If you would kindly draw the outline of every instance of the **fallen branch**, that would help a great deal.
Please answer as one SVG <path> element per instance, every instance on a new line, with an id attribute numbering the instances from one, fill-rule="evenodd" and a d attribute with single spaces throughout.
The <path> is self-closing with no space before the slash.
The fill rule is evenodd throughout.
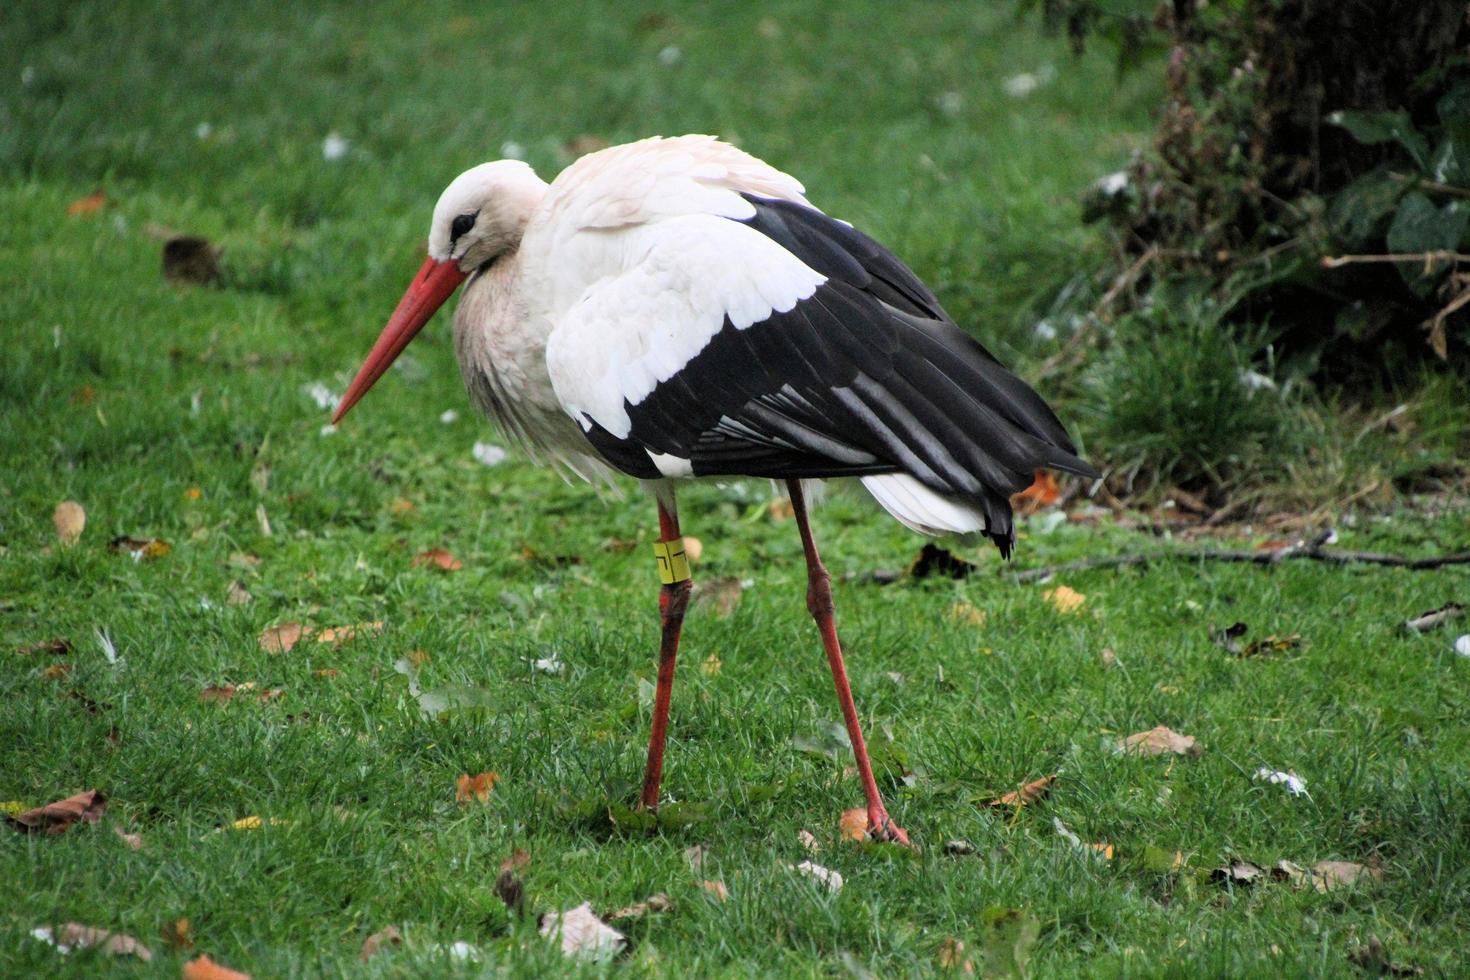
<path id="1" fill-rule="evenodd" d="M 1016 572 L 1013 578 L 1018 582 L 1033 582 L 1058 574 L 1102 568 L 1141 566 L 1164 561 L 1218 561 L 1273 566 L 1290 559 L 1305 559 L 1341 564 L 1361 563 L 1405 568 L 1411 570 L 1430 570 L 1452 565 L 1470 564 L 1470 552 L 1418 558 L 1385 553 L 1332 549 L 1307 543 L 1278 549 L 1244 551 L 1229 550 L 1162 551 L 1149 554 L 1131 554 L 1079 560 L 1061 564 Z"/>
<path id="2" fill-rule="evenodd" d="M 1135 284 L 1149 265 L 1160 256 L 1160 249 L 1151 245 L 1135 262 L 1118 275 L 1091 312 L 1057 352 L 1047 359 L 1036 372 L 1036 381 L 1048 378 L 1063 364 L 1071 359 L 1092 332 L 1094 325 L 1111 321 L 1113 305 L 1126 289 Z"/>
<path id="3" fill-rule="evenodd" d="M 1325 256 L 1320 260 L 1323 267 L 1331 269 L 1350 264 L 1362 263 L 1411 262 L 1422 263 L 1428 268 L 1441 261 L 1456 264 L 1470 261 L 1470 255 L 1442 249 L 1415 253 L 1363 254 L 1352 254 L 1337 256 Z"/>

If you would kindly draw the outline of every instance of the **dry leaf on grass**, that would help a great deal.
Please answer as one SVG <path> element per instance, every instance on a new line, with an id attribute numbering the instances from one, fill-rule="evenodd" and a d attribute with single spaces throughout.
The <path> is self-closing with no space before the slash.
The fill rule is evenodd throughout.
<path id="1" fill-rule="evenodd" d="M 936 955 L 939 966 L 943 969 L 950 970 L 958 970 L 966 974 L 975 974 L 974 964 L 966 955 L 964 942 L 954 938 L 948 938 L 941 943 Z"/>
<path id="2" fill-rule="evenodd" d="M 335 649 L 362 636 L 375 636 L 381 634 L 385 624 L 381 621 L 372 621 L 335 627 L 331 627 L 321 630 L 314 635 L 317 643 L 329 644 Z"/>
<path id="3" fill-rule="evenodd" d="M 456 803 L 465 804 L 474 799 L 483 804 L 488 802 L 494 785 L 501 778 L 497 772 L 483 772 L 472 777 L 468 774 L 462 774 L 457 778 L 456 787 Z"/>
<path id="4" fill-rule="evenodd" d="M 77 822 L 98 823 L 106 811 L 106 797 L 97 790 L 88 790 L 70 797 L 30 810 L 7 816 L 7 821 L 18 830 L 25 832 L 39 832 L 54 836 L 63 833 Z"/>
<path id="5" fill-rule="evenodd" d="M 82 216 L 96 213 L 102 210 L 106 205 L 108 200 L 104 192 L 100 190 L 72 201 L 67 205 L 67 215 L 73 217 Z"/>
<path id="6" fill-rule="evenodd" d="M 1114 856 L 1114 847 L 1110 844 L 1101 842 L 1093 843 L 1085 842 L 1058 817 L 1053 817 L 1053 825 L 1056 832 L 1066 840 L 1075 848 L 1082 852 L 1090 855 L 1094 854 L 1099 855 L 1106 860 L 1111 860 Z"/>
<path id="7" fill-rule="evenodd" d="M 186 917 L 181 917 L 174 921 L 165 924 L 161 931 L 161 938 L 165 945 L 171 948 L 180 950 L 193 948 L 194 944 L 190 932 L 190 920 Z"/>
<path id="8" fill-rule="evenodd" d="M 725 576 L 696 582 L 693 591 L 693 605 L 697 608 L 706 608 L 711 610 L 720 618 L 727 618 L 734 612 L 740 601 L 743 591 L 742 582 L 738 577 Z"/>
<path id="9" fill-rule="evenodd" d="M 712 677 L 717 675 L 721 672 L 722 662 L 716 654 L 710 654 L 701 664 L 700 670 L 705 676 Z"/>
<path id="10" fill-rule="evenodd" d="M 388 508 L 391 513 L 398 514 L 408 513 L 415 509 L 415 505 L 413 501 L 405 498 L 397 498 L 390 503 Z"/>
<path id="11" fill-rule="evenodd" d="M 625 945 L 626 939 L 621 933 L 610 927 L 595 915 L 589 902 L 559 913 L 548 913 L 542 917 L 539 928 L 540 934 L 557 941 L 564 955 L 577 958 L 600 959 L 612 956 Z"/>
<path id="12" fill-rule="evenodd" d="M 793 870 L 822 884 L 831 892 L 835 893 L 841 890 L 844 884 L 843 876 L 839 873 L 809 861 L 803 861 L 798 864 L 790 866 Z"/>
<path id="13" fill-rule="evenodd" d="M 1193 737 L 1180 734 L 1163 725 L 1159 725 L 1152 729 L 1134 734 L 1120 740 L 1116 743 L 1118 751 L 1145 756 L 1153 756 L 1170 753 L 1196 759 L 1205 750 Z"/>
<path id="14" fill-rule="evenodd" d="M 1106 647 L 1100 652 L 1099 659 L 1104 668 L 1109 669 L 1116 667 L 1119 663 L 1117 656 L 1111 648 Z"/>
<path id="15" fill-rule="evenodd" d="M 64 638 L 53 638 L 53 639 L 25 645 L 18 648 L 17 653 L 21 655 L 28 655 L 34 653 L 42 653 L 61 656 L 71 653 L 72 647 L 70 641 Z"/>
<path id="16" fill-rule="evenodd" d="M 116 835 L 129 846 L 132 850 L 139 850 L 143 847 L 143 842 L 140 835 L 125 832 L 120 826 L 114 826 L 113 829 Z"/>
<path id="17" fill-rule="evenodd" d="M 1011 497 L 1011 502 L 1022 516 L 1035 513 L 1056 503 L 1060 495 L 1060 490 L 1057 478 L 1049 471 L 1036 469 L 1034 480 L 1027 488 Z"/>
<path id="18" fill-rule="evenodd" d="M 360 952 L 360 959 L 365 962 L 381 951 L 384 947 L 401 945 L 403 941 L 402 935 L 396 926 L 390 925 L 377 932 L 372 934 L 365 939 Z"/>
<path id="19" fill-rule="evenodd" d="M 682 853 L 686 862 L 695 873 L 700 872 L 703 868 L 705 857 L 705 848 L 701 845 L 694 845 L 685 849 Z"/>
<path id="20" fill-rule="evenodd" d="M 53 514 L 53 523 L 62 547 L 72 547 L 77 543 L 85 528 L 86 516 L 84 508 L 76 501 L 62 501 L 56 505 Z"/>
<path id="21" fill-rule="evenodd" d="M 200 701 L 211 701 L 223 703 L 233 700 L 237 694 L 252 694 L 258 686 L 252 682 L 246 682 L 239 685 L 230 684 L 218 685 L 212 685 L 202 690 L 199 697 Z M 284 689 L 270 688 L 260 691 L 257 697 L 262 704 L 278 698 L 284 694 Z"/>
<path id="22" fill-rule="evenodd" d="M 969 856 L 977 853 L 977 848 L 972 842 L 962 839 L 953 839 L 945 842 L 942 849 L 942 853 L 947 856 Z"/>
<path id="23" fill-rule="evenodd" d="M 273 817 L 265 819 L 257 815 L 250 815 L 233 821 L 228 828 L 218 828 L 222 831 L 228 829 L 239 831 L 260 829 L 264 826 L 281 827 L 289 826 L 294 822 L 284 818 Z"/>
<path id="24" fill-rule="evenodd" d="M 250 975 L 226 967 L 213 961 L 206 955 L 202 955 L 186 963 L 182 969 L 182 980 L 251 980 Z"/>
<path id="25" fill-rule="evenodd" d="M 1319 892 L 1327 892 L 1339 887 L 1350 886 L 1357 882 L 1359 878 L 1366 877 L 1373 880 L 1382 879 L 1382 872 L 1375 868 L 1352 862 L 1333 860 L 1324 860 L 1316 863 L 1309 870 L 1310 879 L 1313 886 Z"/>
<path id="26" fill-rule="evenodd" d="M 296 622 L 290 622 L 266 629 L 261 634 L 259 638 L 259 647 L 269 653 L 282 653 L 289 652 L 300 641 L 305 631 L 303 626 Z"/>
<path id="27" fill-rule="evenodd" d="M 412 559 L 411 566 L 417 568 L 431 565 L 441 570 L 449 572 L 461 570 L 464 564 L 449 552 L 441 548 L 433 548 L 420 553 Z"/>
<path id="28" fill-rule="evenodd" d="M 859 807 L 846 810 L 841 814 L 839 822 L 840 835 L 842 839 L 861 842 L 867 839 L 867 812 L 865 808 Z"/>
<path id="29" fill-rule="evenodd" d="M 254 598 L 241 580 L 233 580 L 227 585 L 226 596 L 226 604 L 236 606 L 248 604 Z"/>
<path id="30" fill-rule="evenodd" d="M 57 926 L 41 926 L 30 931 L 33 937 L 51 945 L 64 955 L 80 949 L 98 949 L 114 956 L 134 956 L 143 961 L 152 961 L 152 952 L 132 936 L 71 922 Z"/>
<path id="31" fill-rule="evenodd" d="M 1045 796 L 1058 777 L 1056 773 L 1028 783 L 1018 789 L 1004 794 L 989 801 L 987 805 L 991 807 L 1002 807 L 1006 806 L 1019 807 L 1026 806 L 1039 800 Z"/>
<path id="32" fill-rule="evenodd" d="M 518 848 L 507 858 L 500 863 L 500 871 L 516 871 L 524 869 L 531 861 L 531 854 L 525 848 Z"/>
<path id="33" fill-rule="evenodd" d="M 153 560 L 167 555 L 173 548 L 168 542 L 158 538 L 140 539 L 127 536 L 119 536 L 112 539 L 109 543 L 109 548 L 116 552 L 129 554 L 135 562 L 146 560 Z"/>
<path id="34" fill-rule="evenodd" d="M 808 830 L 803 829 L 798 832 L 797 836 L 798 840 L 807 851 L 814 852 L 820 850 L 821 845 L 815 836 Z"/>
<path id="35" fill-rule="evenodd" d="M 953 604 L 947 613 L 951 619 L 961 623 L 979 627 L 985 625 L 987 618 L 987 613 L 966 602 L 961 601 Z"/>
<path id="36" fill-rule="evenodd" d="M 49 680 L 57 681 L 65 679 L 71 672 L 74 666 L 70 663 L 51 664 L 45 668 L 42 675 Z"/>
<path id="37" fill-rule="evenodd" d="M 718 880 L 707 880 L 698 881 L 698 886 L 715 899 L 720 902 L 725 902 L 728 898 L 728 890 L 722 881 Z"/>
<path id="38" fill-rule="evenodd" d="M 495 882 L 494 889 L 497 896 L 510 911 L 518 916 L 523 913 L 524 903 L 524 886 L 522 882 L 515 874 L 514 870 L 503 863 L 501 870 Z"/>
<path id="39" fill-rule="evenodd" d="M 1270 653 L 1279 653 L 1299 647 L 1302 641 L 1301 634 L 1297 633 L 1282 635 L 1272 635 L 1254 640 L 1243 648 L 1239 653 L 1240 657 L 1247 658 Z"/>
<path id="40" fill-rule="evenodd" d="M 665 893 L 655 893 L 643 901 L 634 904 L 617 910 L 605 916 L 609 922 L 627 919 L 636 919 L 652 914 L 667 912 L 673 908 L 673 903 Z"/>
<path id="41" fill-rule="evenodd" d="M 1063 584 L 1043 592 L 1043 597 L 1053 605 L 1060 614 L 1071 614 L 1080 611 L 1086 600 L 1086 596 Z"/>

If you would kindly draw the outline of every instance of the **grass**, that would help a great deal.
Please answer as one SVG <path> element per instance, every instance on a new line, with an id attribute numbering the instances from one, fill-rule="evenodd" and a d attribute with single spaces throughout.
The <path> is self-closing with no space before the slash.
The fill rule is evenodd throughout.
<path id="1" fill-rule="evenodd" d="M 656 634 L 652 506 L 636 494 L 605 500 L 532 467 L 519 453 L 492 469 L 471 460 L 475 440 L 496 438 L 466 411 L 443 323 L 436 323 L 336 435 L 303 389 L 316 380 L 341 390 L 420 257 L 429 206 L 449 176 L 515 142 L 547 173 L 566 163 L 565 140 L 588 132 L 616 142 L 657 131 L 718 130 L 803 177 L 817 202 L 889 241 L 1010 359 L 1038 353 L 1016 311 L 1043 294 L 1090 243 L 1076 223 L 1075 191 L 1145 137 L 1154 89 L 1142 74 L 1117 87 L 1103 58 L 1078 62 L 984 5 L 788 5 L 767 16 L 747 6 L 582 10 L 530 4 L 478 15 L 456 7 L 31 3 L 8 11 L 0 64 L 0 160 L 4 436 L 0 447 L 0 799 L 35 805 L 94 786 L 111 797 L 105 825 L 50 838 L 0 838 L 0 974 L 175 974 L 182 957 L 156 940 L 163 925 L 188 916 L 197 949 L 254 975 L 548 973 L 567 969 L 493 894 L 500 861 L 525 847 L 527 904 L 537 913 L 590 901 L 602 912 L 666 891 L 675 909 L 626 926 L 637 946 L 612 972 L 679 975 L 928 973 L 949 937 L 981 956 L 995 909 L 1018 908 L 1038 929 L 1029 968 L 1038 975 L 1348 974 L 1352 945 L 1378 935 L 1396 959 L 1455 974 L 1470 918 L 1468 667 L 1443 633 L 1403 636 L 1398 620 L 1467 593 L 1467 574 L 1289 564 L 1273 570 L 1186 563 L 1067 577 L 1088 598 L 1082 615 L 1059 616 L 1038 587 L 1009 583 L 992 555 L 969 583 L 841 584 L 837 600 L 862 716 L 881 757 L 908 759 L 914 785 L 887 787 L 895 817 L 926 845 L 920 855 L 835 842 L 838 814 L 861 799 L 847 761 L 800 750 L 839 718 L 815 632 L 803 611 L 799 540 L 757 484 L 693 488 L 682 497 L 686 529 L 705 543 L 695 576 L 753 579 L 732 617 L 696 610 L 687 625 L 664 788 L 690 820 L 649 835 L 589 815 L 629 801 L 641 771 Z M 837 575 L 903 565 L 918 542 L 856 497 L 838 492 L 816 515 L 818 537 Z M 1275 885 L 1233 889 L 1210 883 L 1208 870 L 1228 858 L 1379 862 L 1382 882 L 1327 894 Z M 1470 523 L 1454 512 L 1345 524 L 1344 545 L 1425 552 L 1467 547 Z M 150 224 L 207 235 L 226 249 L 223 289 L 165 285 Z M 37 924 L 70 920 L 133 933 L 159 953 L 151 965 L 56 953 L 27 935 Z M 1033 524 L 1020 545 L 1020 568 L 1141 546 L 1118 528 Z M 383 634 L 266 654 L 256 637 L 287 620 L 327 626 L 378 620 Z M 1134 759 L 1108 750 L 1111 739 L 1163 723 L 1208 745 L 1199 760 Z M 476 689 L 490 705 L 424 718 L 394 662 L 424 650 L 420 684 Z M 1240 660 L 1211 644 L 1210 629 L 1240 620 L 1257 636 L 1301 632 L 1302 648 Z M 792 874 L 803 827 L 827 842 L 815 859 L 847 878 L 835 896 Z M 1014 815 L 979 805 L 1024 781 L 1061 771 L 1047 800 Z M 58 549 L 48 517 L 63 498 L 85 504 L 89 527 L 76 549 Z M 201 689 L 228 682 L 285 689 L 278 700 L 202 703 Z M 106 547 L 119 534 L 168 539 L 172 553 L 140 564 Z M 500 772 L 489 805 L 455 805 L 456 775 Z M 1003 78 L 1052 63 L 1059 75 L 1024 101 L 1003 94 Z M 390 923 L 404 929 L 404 947 L 360 965 L 362 938 Z M 1310 800 L 1250 778 L 1260 765 L 1302 774 Z M 1112 861 L 1078 854 L 1051 820 L 1117 848 Z M 412 567 L 413 555 L 444 547 L 465 562 L 458 573 Z M 68 217 L 68 204 L 100 187 L 109 198 L 102 212 Z M 66 657 L 10 651 L 60 635 L 74 644 Z M 352 143 L 344 161 L 323 161 L 322 138 L 335 129 Z M 451 962 L 443 949 L 461 939 L 481 949 L 482 965 Z M 253 830 L 219 830 L 250 815 L 282 821 Z M 731 898 L 718 904 L 696 882 L 723 879 Z M 944 856 L 950 838 L 973 841 L 977 856 Z M 697 843 L 709 856 L 696 876 L 681 853 Z M 951 613 L 959 601 L 985 613 L 983 627 Z M 1154 858 L 1178 849 L 1188 865 L 1169 873 Z M 556 676 L 530 666 L 553 653 L 567 666 Z M 125 666 L 106 661 L 96 631 L 109 636 Z M 109 825 L 143 836 L 133 852 Z M 254 599 L 226 604 L 232 580 Z"/>

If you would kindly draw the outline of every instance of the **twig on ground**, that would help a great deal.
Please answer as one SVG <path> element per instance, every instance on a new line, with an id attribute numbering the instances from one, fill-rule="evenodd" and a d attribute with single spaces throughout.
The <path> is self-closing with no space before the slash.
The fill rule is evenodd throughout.
<path id="1" fill-rule="evenodd" d="M 1320 260 L 1323 267 L 1331 269 L 1355 263 L 1415 262 L 1424 263 L 1428 268 L 1439 262 L 1455 263 L 1470 262 L 1470 255 L 1441 249 L 1415 253 L 1363 254 L 1350 254 L 1338 256 L 1325 256 Z"/>
<path id="2" fill-rule="evenodd" d="M 1013 577 L 1019 582 L 1032 582 L 1054 575 L 1076 571 L 1115 567 L 1139 566 L 1162 561 L 1219 561 L 1272 566 L 1291 559 L 1304 559 L 1343 564 L 1359 563 L 1401 567 L 1411 570 L 1426 570 L 1461 564 L 1470 564 L 1470 551 L 1419 558 L 1385 553 L 1331 549 L 1310 542 L 1283 548 L 1264 550 L 1214 550 L 1164 551 L 1111 556 L 1078 560 L 1061 564 L 1016 572 Z"/>

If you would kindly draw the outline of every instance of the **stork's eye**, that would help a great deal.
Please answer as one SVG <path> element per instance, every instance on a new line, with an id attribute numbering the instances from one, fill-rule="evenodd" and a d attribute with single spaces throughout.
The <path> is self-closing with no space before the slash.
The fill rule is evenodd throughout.
<path id="1" fill-rule="evenodd" d="M 454 241 L 461 237 L 472 229 L 475 223 L 478 212 L 474 213 L 461 214 L 455 217 L 451 225 L 451 240 Z"/>

